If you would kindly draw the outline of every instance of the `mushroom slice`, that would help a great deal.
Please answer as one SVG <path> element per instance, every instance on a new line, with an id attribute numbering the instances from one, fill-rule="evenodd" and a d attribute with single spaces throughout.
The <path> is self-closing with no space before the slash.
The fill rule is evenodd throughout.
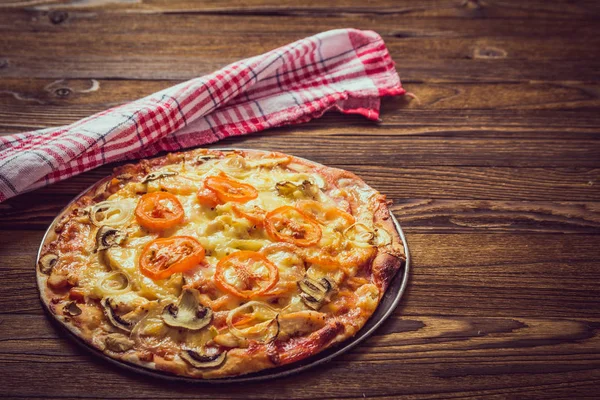
<path id="1" fill-rule="evenodd" d="M 318 195 L 319 190 L 318 186 L 308 180 L 304 180 L 302 183 L 298 184 L 289 181 L 285 181 L 276 183 L 275 187 L 279 195 L 293 198 L 302 196 L 307 197 L 313 198 Z"/>
<path id="2" fill-rule="evenodd" d="M 54 266 L 55 266 L 58 260 L 58 256 L 55 254 L 49 253 L 41 257 L 41 258 L 38 263 L 39 269 L 43 274 L 50 275 Z"/>
<path id="3" fill-rule="evenodd" d="M 142 181 L 142 183 L 145 183 L 156 180 L 166 177 L 178 175 L 178 172 L 172 171 L 157 171 L 159 172 L 154 172 L 147 175 Z"/>
<path id="4" fill-rule="evenodd" d="M 332 280 L 326 277 L 323 277 L 317 280 L 307 277 L 306 277 L 298 282 L 298 286 L 302 292 L 300 296 L 303 302 L 309 307 L 315 310 L 317 310 L 326 303 L 330 301 L 331 295 L 335 288 L 335 285 Z"/>
<path id="5" fill-rule="evenodd" d="M 116 310 L 116 306 L 111 298 L 107 297 L 101 303 L 107 317 L 112 325 L 129 333 L 135 324 L 131 321 L 127 321 L 117 314 Z"/>
<path id="6" fill-rule="evenodd" d="M 318 195 L 319 191 L 319 187 L 315 184 L 309 180 L 305 180 L 301 183 L 300 187 L 303 194 L 309 197 L 314 198 Z"/>
<path id="7" fill-rule="evenodd" d="M 81 314 L 82 312 L 81 308 L 79 308 L 75 302 L 68 302 L 63 308 L 63 313 L 69 316 L 77 316 Z"/>
<path id="8" fill-rule="evenodd" d="M 124 201 L 103 201 L 92 206 L 88 209 L 90 222 L 94 225 L 99 227 L 106 225 L 115 227 L 123 225 L 132 217 L 134 211 L 131 202 L 123 200 Z"/>
<path id="9" fill-rule="evenodd" d="M 285 196 L 292 195 L 297 189 L 298 191 L 298 185 L 297 185 L 292 182 L 288 181 L 284 181 L 282 182 L 278 182 L 275 187 L 277 191 L 280 195 Z"/>
<path id="10" fill-rule="evenodd" d="M 212 159 L 216 159 L 217 157 L 216 155 L 212 154 L 207 154 L 205 155 L 201 155 L 196 158 L 196 163 L 199 164 L 206 162 Z"/>
<path id="11" fill-rule="evenodd" d="M 105 344 L 108 349 L 115 352 L 124 352 L 131 349 L 136 343 L 125 335 L 120 333 L 112 333 L 107 335 L 105 339 Z"/>
<path id="12" fill-rule="evenodd" d="M 319 310 L 323 304 L 323 301 L 315 298 L 305 293 L 301 293 L 300 296 L 304 304 L 305 304 L 310 308 L 314 310 Z"/>
<path id="13" fill-rule="evenodd" d="M 198 296 L 198 291 L 194 289 L 184 289 L 177 303 L 171 303 L 164 308 L 162 314 L 162 319 L 168 326 L 180 328 L 185 328 L 191 330 L 198 330 L 204 328 L 212 321 L 213 313 L 211 309 L 200 304 Z"/>
<path id="14" fill-rule="evenodd" d="M 214 354 L 210 354 L 204 351 L 186 350 L 180 353 L 180 357 L 194 367 L 199 368 L 212 368 L 220 366 L 224 362 L 226 358 L 226 352 L 219 353 L 214 351 Z"/>
<path id="15" fill-rule="evenodd" d="M 103 226 L 98 229 L 96 236 L 96 246 L 94 251 L 106 250 L 106 249 L 120 245 L 127 237 L 127 233 L 123 231 L 107 226 Z"/>
<path id="16" fill-rule="evenodd" d="M 333 280 L 328 277 L 325 276 L 318 280 L 318 283 L 322 284 L 320 285 L 324 287 L 325 287 L 328 292 L 330 292 L 336 289 L 336 286 Z"/>
<path id="17" fill-rule="evenodd" d="M 113 271 L 101 279 L 98 284 L 99 289 L 103 292 L 109 294 L 117 294 L 124 293 L 128 292 L 131 287 L 131 284 L 128 277 L 124 272 L 120 271 Z"/>

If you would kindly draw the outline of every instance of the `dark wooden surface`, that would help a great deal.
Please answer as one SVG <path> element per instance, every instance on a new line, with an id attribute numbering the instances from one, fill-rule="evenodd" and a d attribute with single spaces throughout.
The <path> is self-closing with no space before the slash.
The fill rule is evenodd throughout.
<path id="1" fill-rule="evenodd" d="M 37 298 L 33 262 L 44 230 L 62 207 L 79 192 L 111 171 L 110 165 L 0 204 L 0 397 L 85 398 L 265 398 L 270 399 L 373 398 L 592 398 L 600 396 L 600 21 L 600 2 L 592 1 L 343 0 L 338 2 L 277 0 L 176 1 L 12 1 L 0 0 L 0 133 L 10 133 L 67 123 L 213 70 L 239 58 L 254 55 L 320 31 L 343 26 L 377 30 L 385 39 L 407 89 L 418 97 L 384 100 L 381 124 L 333 113 L 310 123 L 229 140 L 226 145 L 283 151 L 353 171 L 395 201 L 393 209 L 406 232 L 414 262 L 409 288 L 398 310 L 367 342 L 323 367 L 292 377 L 253 385 L 219 387 L 182 385 L 153 380 L 117 369 L 80 349 L 49 323 Z"/>

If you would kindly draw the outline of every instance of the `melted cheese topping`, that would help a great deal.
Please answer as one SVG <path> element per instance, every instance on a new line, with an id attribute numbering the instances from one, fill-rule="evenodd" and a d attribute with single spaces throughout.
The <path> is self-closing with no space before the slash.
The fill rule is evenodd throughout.
<path id="1" fill-rule="evenodd" d="M 297 283 L 306 277 L 316 280 L 326 277 L 337 287 L 342 287 L 348 279 L 352 279 L 372 257 L 377 245 L 377 237 L 357 240 L 360 235 L 350 235 L 351 222 L 340 220 L 319 224 L 322 234 L 317 245 L 303 248 L 272 240 L 265 228 L 235 214 L 234 207 L 250 212 L 257 207 L 267 212 L 283 206 L 295 206 L 308 199 L 318 202 L 324 211 L 337 209 L 353 215 L 366 233 L 383 228 L 373 226 L 373 211 L 369 208 L 377 192 L 358 180 L 344 179 L 332 183 L 308 165 L 288 162 L 290 158 L 230 154 L 193 166 L 182 163 L 164 166 L 151 172 L 164 177 L 144 182 L 132 182 L 124 185 L 106 200 L 106 204 L 120 204 L 126 209 L 134 208 L 143 193 L 165 191 L 175 195 L 183 207 L 184 221 L 176 226 L 161 232 L 150 232 L 141 227 L 132 212 L 117 228 L 127 233 L 126 241 L 102 251 L 92 251 L 96 230 L 90 233 L 88 248 L 80 257 L 85 267 L 80 269 L 78 285 L 88 297 L 97 299 L 112 298 L 128 311 L 135 312 L 157 301 L 161 304 L 176 301 L 184 286 L 197 288 L 205 300 L 222 311 L 232 310 L 248 301 L 222 291 L 214 282 L 216 266 L 221 259 L 240 250 L 259 251 L 278 268 L 279 278 L 275 286 L 263 295 L 251 298 L 279 310 L 286 317 L 282 319 L 282 337 L 304 334 L 323 326 L 326 313 L 347 312 L 348 307 L 360 309 L 362 313 L 370 315 L 378 304 L 379 290 L 366 279 L 349 294 L 347 289 L 319 312 L 310 309 L 303 300 Z M 176 273 L 167 279 L 154 280 L 141 273 L 139 262 L 144 247 L 157 237 L 191 236 L 197 239 L 207 252 L 201 264 L 183 273 Z M 207 178 L 221 174 L 254 187 L 258 192 L 257 197 L 244 203 L 226 202 L 211 208 L 199 202 L 195 194 Z M 142 318 L 144 328 L 135 329 L 136 334 L 163 336 L 170 335 L 170 344 L 188 340 L 205 343 L 211 339 L 229 346 L 244 346 L 244 341 L 232 335 L 225 329 L 189 333 L 171 332 L 162 323 L 155 310 Z M 290 182 L 299 186 L 308 181 L 313 190 L 310 194 L 299 190 L 282 193 L 277 189 L 277 183 Z M 245 287 L 241 277 L 231 269 L 225 272 L 225 281 L 236 288 Z M 269 275 L 266 267 L 254 269 L 255 275 Z M 336 259 L 335 265 L 321 260 Z"/>
<path id="2" fill-rule="evenodd" d="M 237 216 L 231 207 L 235 205 L 248 211 L 257 206 L 268 212 L 282 206 L 294 206 L 298 201 L 307 198 L 299 192 L 286 196 L 280 195 L 276 189 L 277 182 L 291 182 L 298 185 L 307 180 L 320 188 L 315 199 L 327 207 L 338 206 L 333 197 L 327 194 L 325 180 L 316 172 L 294 172 L 285 167 L 286 159 L 247 160 L 240 156 L 234 155 L 221 159 L 210 160 L 196 167 L 190 167 L 183 164 L 166 166 L 152 173 L 176 172 L 177 175 L 156 179 L 145 184 L 147 192 L 166 191 L 175 195 L 184 207 L 185 222 L 162 233 L 161 237 L 188 235 L 197 238 L 206 251 L 206 264 L 185 274 L 194 280 L 211 281 L 218 261 L 229 254 L 241 250 L 259 251 L 273 242 L 262 228 L 255 226 L 251 221 Z M 121 271 L 129 277 L 133 288 L 140 295 L 152 300 L 177 296 L 178 289 L 170 279 L 155 281 L 141 274 L 139 267 L 139 258 L 145 244 L 157 237 L 144 231 L 138 224 L 134 216 L 126 222 L 129 239 L 122 247 L 112 247 L 106 251 L 106 258 L 112 269 Z M 243 204 L 229 202 L 212 208 L 198 203 L 195 193 L 207 177 L 218 175 L 221 171 L 230 177 L 251 185 L 258 190 L 258 197 Z M 302 261 L 296 253 L 288 251 L 281 251 L 269 257 L 279 269 L 280 279 L 275 291 L 302 278 Z M 331 246 L 338 249 L 363 249 L 344 239 L 342 230 L 338 227 L 321 225 L 322 234 L 318 247 Z M 108 198 L 108 202 L 118 202 L 131 206 L 139 197 L 140 183 L 128 185 Z M 99 268 L 87 268 L 83 282 L 91 282 L 97 294 L 104 294 L 96 283 L 106 275 L 99 263 L 91 262 Z M 341 273 L 331 273 L 324 270 L 319 273 L 311 272 L 312 277 L 330 275 L 339 281 Z M 238 276 L 232 273 L 227 276 L 227 280 L 234 285 L 240 284 Z M 333 189 L 332 194 L 336 197 L 345 196 L 339 189 Z M 369 217 L 363 216 L 362 220 L 372 226 L 372 213 Z M 234 298 L 228 308 L 234 307 L 239 301 Z M 320 248 L 315 248 L 308 251 L 318 253 Z M 353 264 L 351 273 L 357 273 Z M 319 270 L 313 266 L 312 271 Z M 371 188 L 370 195 L 375 193 Z"/>

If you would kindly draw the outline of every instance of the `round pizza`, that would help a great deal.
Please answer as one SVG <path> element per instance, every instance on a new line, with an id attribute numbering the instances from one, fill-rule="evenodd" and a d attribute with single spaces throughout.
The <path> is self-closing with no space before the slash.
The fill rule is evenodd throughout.
<path id="1" fill-rule="evenodd" d="M 113 359 L 180 376 L 206 379 L 232 377 L 300 361 L 355 335 L 374 312 L 390 282 L 405 260 L 404 248 L 391 217 L 387 199 L 352 173 L 283 154 L 249 150 L 219 150 L 197 149 L 118 167 L 113 175 L 101 181 L 73 202 L 47 235 L 38 260 L 37 276 L 42 300 L 52 314 L 75 335 Z"/>

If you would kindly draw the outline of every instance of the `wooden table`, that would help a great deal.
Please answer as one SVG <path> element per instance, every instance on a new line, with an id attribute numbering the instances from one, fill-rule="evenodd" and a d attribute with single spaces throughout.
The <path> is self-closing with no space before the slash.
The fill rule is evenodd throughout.
<path id="1" fill-rule="evenodd" d="M 216 69 L 240 58 L 255 55 L 303 37 L 332 28 L 351 27 L 376 30 L 384 37 L 406 88 L 418 97 L 384 100 L 381 124 L 333 113 L 311 123 L 228 140 L 225 145 L 282 151 L 353 171 L 394 200 L 393 211 L 404 226 L 414 262 L 408 290 L 394 315 L 365 343 L 324 366 L 296 376 L 258 384 L 220 387 L 183 385 L 153 380 L 118 369 L 80 349 L 50 324 L 40 304 L 34 278 L 34 258 L 45 229 L 62 207 L 87 186 L 110 172 L 110 165 L 0 204 L 0 397 L 62 398 L 266 398 L 271 399 L 366 398 L 482 398 L 567 398 L 600 396 L 600 104 L 600 5 L 593 1 L 522 1 L 404 0 L 374 1 L 346 0 L 337 2 L 277 0 L 175 1 L 8 1 L 0 1 L 0 133 L 10 133 L 64 124 Z"/>

